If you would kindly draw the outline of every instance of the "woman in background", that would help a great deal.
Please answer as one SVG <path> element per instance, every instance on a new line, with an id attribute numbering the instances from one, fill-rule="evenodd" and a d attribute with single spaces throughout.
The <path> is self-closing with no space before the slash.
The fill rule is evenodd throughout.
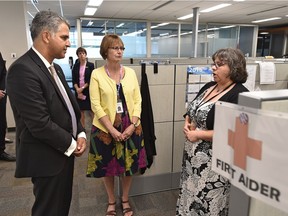
<path id="1" fill-rule="evenodd" d="M 121 176 L 122 193 L 121 200 L 122 211 L 124 216 L 130 216 L 134 214 L 129 203 L 128 197 L 133 175 L 139 172 L 140 168 L 145 168 L 147 163 L 141 124 L 140 125 L 141 105 L 142 100 L 138 81 L 134 70 L 128 67 L 122 66 L 121 62 L 125 48 L 121 39 L 118 35 L 110 34 L 103 37 L 100 48 L 100 53 L 104 60 L 106 60 L 106 64 L 103 66 L 94 70 L 91 77 L 90 86 L 90 90 L 91 106 L 94 113 L 94 117 L 91 132 L 91 139 L 88 161 L 87 176 L 99 178 L 103 177 L 104 183 L 108 197 L 108 206 L 106 215 L 116 215 L 116 199 L 114 193 L 114 176 Z"/>
<path id="2" fill-rule="evenodd" d="M 246 61 L 242 52 L 237 49 L 228 48 L 226 49 L 221 49 L 215 52 L 212 57 L 213 61 L 212 68 L 214 81 L 208 83 L 202 87 L 196 97 L 188 106 L 183 130 L 186 140 L 184 147 L 182 170 L 181 176 L 180 191 L 177 203 L 176 214 L 184 216 L 190 215 L 196 216 L 200 215 L 211 216 L 227 216 L 228 213 L 230 185 L 229 180 L 211 170 L 211 164 L 213 151 L 212 148 L 212 140 L 214 131 L 213 127 L 214 123 L 215 104 L 218 100 L 233 103 L 238 103 L 238 94 L 249 90 L 241 84 L 246 82 L 248 75 L 246 69 Z"/>
<path id="3" fill-rule="evenodd" d="M 90 62 L 87 61 L 87 52 L 85 48 L 81 47 L 79 47 L 76 51 L 77 57 L 78 55 L 78 60 L 73 67 L 72 72 L 72 81 L 75 92 L 75 95 L 81 111 L 81 122 L 84 128 L 85 126 L 85 111 L 89 111 L 90 115 L 93 120 L 93 114 L 91 110 L 90 96 L 89 91 L 89 86 L 91 74 L 94 69 L 94 64 Z"/>

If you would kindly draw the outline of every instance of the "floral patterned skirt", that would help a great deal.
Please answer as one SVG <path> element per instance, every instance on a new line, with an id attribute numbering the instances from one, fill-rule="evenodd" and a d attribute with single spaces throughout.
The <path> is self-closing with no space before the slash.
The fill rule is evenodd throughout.
<path id="1" fill-rule="evenodd" d="M 176 216 L 228 216 L 228 215 L 230 184 L 229 180 L 213 171 L 211 168 L 212 164 L 212 143 L 207 141 L 201 141 L 192 143 L 188 141 L 185 142 L 183 159 L 179 197 L 177 201 L 176 212 Z"/>
<path id="2" fill-rule="evenodd" d="M 147 164 L 146 152 L 145 150 L 141 124 L 139 125 L 129 139 L 125 141 L 119 142 L 115 141 L 110 134 L 105 132 L 94 126 L 92 126 L 90 141 L 90 148 L 88 158 L 87 177 L 95 177 L 97 178 L 107 176 L 130 176 L 138 172 L 141 168 L 145 168 Z"/>

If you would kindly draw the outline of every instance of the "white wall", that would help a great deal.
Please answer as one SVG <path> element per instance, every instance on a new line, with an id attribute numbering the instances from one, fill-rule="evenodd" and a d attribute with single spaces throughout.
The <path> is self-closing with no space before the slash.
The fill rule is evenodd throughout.
<path id="1" fill-rule="evenodd" d="M 26 18 L 26 1 L 0 1 L 0 27 L 1 31 L 0 36 L 0 51 L 2 54 L 4 60 L 6 60 L 6 66 L 8 71 L 9 66 L 16 60 L 11 58 L 11 53 L 16 53 L 16 58 L 20 56 L 25 53 L 28 49 L 28 40 L 27 33 L 28 27 L 28 22 Z M 10 106 L 9 100 L 8 99 L 7 108 L 7 120 L 8 128 L 15 127 L 15 124 L 12 112 Z"/>

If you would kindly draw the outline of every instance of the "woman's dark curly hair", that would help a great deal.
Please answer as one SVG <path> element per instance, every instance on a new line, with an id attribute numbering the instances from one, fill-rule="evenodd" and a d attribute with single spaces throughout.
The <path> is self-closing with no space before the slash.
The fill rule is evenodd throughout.
<path id="1" fill-rule="evenodd" d="M 213 63 L 217 57 L 221 63 L 224 63 L 228 65 L 230 69 L 230 79 L 235 83 L 245 83 L 247 79 L 248 75 L 246 68 L 246 61 L 245 57 L 243 53 L 240 49 L 227 48 L 221 49 L 220 49 L 213 54 L 212 57 Z"/>

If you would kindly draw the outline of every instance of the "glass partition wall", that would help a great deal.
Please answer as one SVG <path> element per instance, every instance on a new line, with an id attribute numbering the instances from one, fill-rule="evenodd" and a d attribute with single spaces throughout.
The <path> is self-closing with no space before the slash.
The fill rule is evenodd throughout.
<path id="1" fill-rule="evenodd" d="M 124 58 L 147 58 L 148 56 L 152 58 L 190 58 L 192 55 L 192 23 L 168 23 L 152 22 L 148 25 L 146 21 L 115 20 L 93 19 L 84 18 L 79 20 L 80 26 L 72 27 L 70 31 L 71 46 L 65 58 L 72 57 L 77 59 L 76 52 L 77 47 L 82 46 L 86 48 L 88 58 L 101 59 L 99 52 L 101 40 L 105 34 L 111 33 L 118 34 L 124 42 L 125 46 Z M 198 30 L 197 51 L 197 57 L 210 57 L 217 49 L 225 47 L 244 48 L 243 52 L 247 53 L 251 56 L 256 55 L 253 51 L 252 47 L 256 46 L 251 42 L 255 41 L 254 36 L 257 40 L 257 33 L 254 34 L 256 26 L 229 25 L 208 23 L 209 24 L 199 24 Z M 81 39 L 77 38 L 80 31 Z M 150 29 L 147 32 L 147 25 Z"/>
<path id="2" fill-rule="evenodd" d="M 104 35 L 111 33 L 119 35 L 123 41 L 125 45 L 125 57 L 129 58 L 132 57 L 137 57 L 141 58 L 146 57 L 146 22 L 138 22 L 115 20 L 81 20 L 81 30 L 80 28 L 82 38 L 81 45 L 89 51 L 89 56 L 92 58 L 101 58 L 99 51 L 101 42 Z"/>

